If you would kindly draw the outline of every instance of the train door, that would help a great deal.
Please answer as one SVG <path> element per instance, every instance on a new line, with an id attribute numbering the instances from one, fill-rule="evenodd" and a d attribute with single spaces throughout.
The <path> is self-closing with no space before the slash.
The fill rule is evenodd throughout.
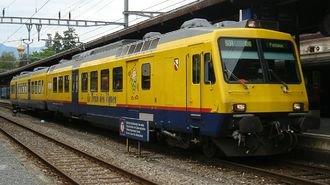
<path id="1" fill-rule="evenodd" d="M 194 46 L 190 48 L 189 56 L 185 58 L 187 58 L 187 68 L 186 72 L 187 84 L 187 96 L 186 103 L 187 109 L 190 115 L 190 118 L 200 118 L 201 116 L 200 112 L 201 104 L 201 84 L 200 86 L 201 80 L 201 63 L 202 53 L 199 46 Z"/>
<path id="2" fill-rule="evenodd" d="M 72 114 L 74 115 L 78 115 L 79 112 L 78 109 L 79 89 L 79 70 L 73 70 L 72 73 Z"/>
<path id="3" fill-rule="evenodd" d="M 132 105 L 138 105 L 139 101 L 139 93 L 141 84 L 140 83 L 139 78 L 140 80 L 139 74 L 140 76 L 140 69 L 139 65 L 138 60 L 135 60 L 131 61 L 127 61 L 126 66 L 126 80 L 127 92 L 126 96 L 127 104 Z"/>
<path id="4" fill-rule="evenodd" d="M 31 98 L 31 80 L 28 80 L 28 88 L 27 86 L 28 90 L 28 100 L 32 99 Z"/>

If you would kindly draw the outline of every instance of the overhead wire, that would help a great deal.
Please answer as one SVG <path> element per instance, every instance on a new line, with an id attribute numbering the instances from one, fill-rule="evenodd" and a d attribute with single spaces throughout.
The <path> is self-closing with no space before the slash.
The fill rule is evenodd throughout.
<path id="1" fill-rule="evenodd" d="M 116 29 L 120 27 L 121 26 L 117 26 L 117 27 L 107 30 L 103 32 L 87 38 L 83 40 L 93 40 L 91 39 L 99 36 Z M 161 11 L 166 9 L 177 5 L 184 2 L 189 1 L 187 0 L 184 0 L 177 2 L 168 6 L 162 8 L 156 11 Z M 150 7 L 154 7 L 164 3 L 164 2 L 168 2 L 167 1 L 163 1 L 159 3 L 158 3 L 155 5 L 153 5 L 142 10 L 142 11 L 152 8 Z M 145 17 L 137 17 L 137 18 L 130 21 L 128 22 L 131 23 L 138 20 L 145 18 L 146 19 Z M 82 34 L 81 36 L 80 34 L 80 37 L 84 35 L 86 34 Z M 100 28 L 98 28 L 94 30 L 92 31 L 94 31 L 98 29 Z M 123 19 L 122 17 L 121 20 Z"/>
<path id="2" fill-rule="evenodd" d="M 4 43 L 5 43 L 14 35 L 24 26 L 22 25 L 17 29 L 9 36 L 8 36 L 6 40 L 2 42 L 0 48 L 1 48 Z M 50 0 L 46 0 L 44 4 L 36 11 L 29 17 L 31 18 L 35 15 L 44 7 L 48 4 Z M 28 19 L 27 21 L 24 23 L 27 23 Z"/>
<path id="3" fill-rule="evenodd" d="M 11 1 L 6 7 L 5 5 L 4 9 L 10 8 L 9 7 L 16 2 L 16 0 Z"/>
<path id="4" fill-rule="evenodd" d="M 70 6 L 66 6 L 68 7 L 61 10 L 62 12 L 64 9 L 68 9 L 67 13 L 68 12 L 71 12 L 73 10 L 77 10 L 89 4 L 90 4 L 91 1 L 81 0 L 79 0 L 74 3 L 73 2 Z M 52 32 L 54 30 L 58 28 L 55 27 L 51 28 L 47 27 L 49 28 L 46 28 L 46 30 L 44 30 L 40 37 L 41 37 L 46 33 Z M 109 3 L 115 1 L 113 0 L 111 1 L 104 6 L 102 7 L 104 8 L 110 4 L 112 3 Z M 38 34 L 36 33 L 32 36 L 34 37 Z M 80 2 L 81 2 L 81 4 L 77 4 Z M 94 5 L 95 4 L 91 5 L 94 6 Z M 101 0 L 103 1 L 105 0 Z M 99 2 L 101 2 L 100 0 Z M 76 6 L 73 6 L 74 5 Z"/>
<path id="5" fill-rule="evenodd" d="M 165 1 L 162 1 L 151 6 L 143 9 L 140 11 L 144 11 L 146 10 L 157 6 L 162 4 L 166 2 L 168 2 L 168 0 L 163 0 Z M 80 37 L 87 34 L 100 29 L 103 27 L 99 27 L 97 28 L 96 28 L 90 31 L 84 33 L 80 35 Z M 106 31 L 105 32 L 111 31 L 116 29 L 122 26 L 118 26 L 116 27 Z M 123 18 L 118 18 L 120 19 L 115 20 L 115 22 L 123 20 Z M 131 23 L 131 22 L 136 20 L 137 19 L 130 21 L 128 22 Z M 138 18 L 140 19 L 144 18 L 142 17 Z M 88 37 L 90 38 L 94 37 L 93 35 L 92 37 Z"/>

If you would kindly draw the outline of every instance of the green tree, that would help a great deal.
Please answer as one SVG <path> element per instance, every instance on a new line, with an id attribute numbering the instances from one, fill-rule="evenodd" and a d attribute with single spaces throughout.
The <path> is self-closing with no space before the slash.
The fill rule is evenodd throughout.
<path id="1" fill-rule="evenodd" d="M 16 61 L 16 58 L 13 52 L 3 52 L 0 58 L 0 61 L 3 61 L 1 62 L 6 61 L 12 61 L 10 62 L 15 61 Z"/>
<path id="2" fill-rule="evenodd" d="M 11 52 L 3 52 L 1 56 L 0 57 L 0 72 L 1 72 L 13 69 L 15 68 L 17 64 L 15 55 Z"/>
<path id="3" fill-rule="evenodd" d="M 50 47 L 48 48 L 46 48 L 39 52 L 35 51 L 30 55 L 30 61 L 33 62 L 49 57 L 57 53 Z"/>
<path id="4" fill-rule="evenodd" d="M 79 36 L 75 33 L 75 29 L 73 28 L 69 28 L 69 29 L 63 32 L 63 36 L 64 34 L 62 41 L 63 46 L 63 50 L 66 50 L 76 47 L 76 41 L 78 37 Z"/>
<path id="5" fill-rule="evenodd" d="M 53 39 L 50 34 L 47 34 L 48 38 L 48 39 L 45 44 L 46 48 L 38 52 L 36 51 L 31 54 L 29 58 L 31 63 L 48 57 L 60 52 L 66 50 L 76 47 L 76 41 L 78 37 L 78 36 L 73 28 L 69 28 L 69 29 L 63 32 L 63 36 L 57 32 L 55 34 Z"/>

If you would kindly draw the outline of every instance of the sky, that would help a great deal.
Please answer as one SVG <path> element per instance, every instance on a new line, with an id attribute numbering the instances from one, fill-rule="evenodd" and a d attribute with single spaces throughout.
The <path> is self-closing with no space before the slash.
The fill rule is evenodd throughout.
<path id="1" fill-rule="evenodd" d="M 71 19 L 79 19 L 90 20 L 123 22 L 123 18 L 124 0 L 0 0 L 0 8 L 1 10 L 5 9 L 5 16 L 16 17 L 27 17 L 50 18 L 58 18 L 58 13 L 60 10 L 62 18 L 68 18 L 69 12 L 71 12 Z M 155 11 L 166 12 L 196 1 L 197 0 L 130 0 L 129 5 L 129 11 Z M 0 24 L 0 44 L 17 47 L 20 43 L 22 39 L 26 39 L 28 35 L 27 29 L 25 25 Z M 123 28 L 122 26 L 114 25 L 109 25 L 109 26 L 82 28 L 75 28 L 76 32 L 80 38 L 80 42 L 87 42 L 89 41 Z M 50 26 L 43 26 L 40 33 L 41 39 L 46 39 L 48 33 L 53 35 L 58 31 L 61 35 L 68 27 Z M 31 37 L 33 41 L 30 46 L 33 47 L 40 47 L 44 45 L 44 41 L 37 41 L 37 31 L 34 25 L 31 32 Z M 129 16 L 129 25 L 133 25 L 148 18 L 131 15 Z"/>

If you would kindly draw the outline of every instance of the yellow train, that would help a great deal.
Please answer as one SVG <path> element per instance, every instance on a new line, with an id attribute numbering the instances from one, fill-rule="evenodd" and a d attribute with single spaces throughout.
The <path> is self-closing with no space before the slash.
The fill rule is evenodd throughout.
<path id="1" fill-rule="evenodd" d="M 264 23 L 254 20 L 249 20 L 235 23 L 225 22 L 213 25 L 202 19 L 194 19 L 184 23 L 179 30 L 164 34 L 154 33 L 147 34 L 143 40 L 124 40 L 78 54 L 70 60 L 63 60 L 58 64 L 50 67 L 36 69 L 31 72 L 26 72 L 13 78 L 11 82 L 11 100 L 15 108 L 40 109 L 62 113 L 66 116 L 90 121 L 108 128 L 119 129 L 119 118 L 126 117 L 150 121 L 151 132 L 159 139 L 165 139 L 170 145 L 186 148 L 196 144 L 202 146 L 203 152 L 208 156 L 212 156 L 218 151 L 227 156 L 250 156 L 271 155 L 286 152 L 296 144 L 296 133 L 306 129 L 318 128 L 319 120 L 308 115 L 308 101 L 297 48 L 291 35 L 273 30 L 260 28 Z"/>

